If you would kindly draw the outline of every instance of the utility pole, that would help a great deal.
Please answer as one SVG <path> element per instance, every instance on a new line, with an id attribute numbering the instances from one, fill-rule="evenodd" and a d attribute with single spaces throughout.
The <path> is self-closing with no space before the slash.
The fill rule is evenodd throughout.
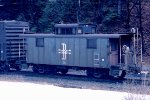
<path id="1" fill-rule="evenodd" d="M 143 53 L 144 51 L 145 53 L 144 46 L 144 42 L 143 33 L 142 20 L 142 7 L 141 6 L 142 0 L 140 0 L 138 1 L 139 5 L 139 12 L 138 10 L 139 14 L 138 13 L 139 17 L 139 31 L 141 35 L 142 44 L 142 48 L 141 48 Z"/>
<path id="2" fill-rule="evenodd" d="M 80 2 L 81 4 L 80 0 L 78 0 L 78 4 L 77 13 L 77 23 L 81 22 L 80 21 L 79 19 L 80 15 L 79 17 L 80 11 Z"/>
<path id="3" fill-rule="evenodd" d="M 130 27 L 130 17 L 132 8 L 131 10 L 130 8 L 130 4 L 129 0 L 126 1 L 127 13 L 126 26 L 126 27 L 128 31 Z"/>
<path id="4" fill-rule="evenodd" d="M 145 51 L 144 48 L 144 41 L 143 34 L 142 19 L 142 4 L 141 6 L 142 0 L 133 0 L 129 1 L 131 0 L 126 0 L 127 14 L 127 21 L 126 19 L 127 23 L 126 21 L 127 28 L 126 26 L 127 29 L 133 27 L 135 27 L 139 29 L 139 32 L 141 37 L 142 49 L 141 47 L 143 53 Z M 133 16 L 131 15 L 132 11 L 135 11 L 135 13 L 137 17 L 136 19 L 139 19 L 135 21 L 134 19 L 135 22 L 133 22 L 138 24 L 136 25 L 135 23 L 135 26 L 131 25 L 133 26 L 130 25 L 131 19 Z"/>

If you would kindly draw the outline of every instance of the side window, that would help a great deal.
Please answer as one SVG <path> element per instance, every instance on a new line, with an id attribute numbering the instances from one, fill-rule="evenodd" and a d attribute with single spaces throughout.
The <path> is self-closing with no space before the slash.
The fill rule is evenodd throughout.
<path id="1" fill-rule="evenodd" d="M 61 30 L 60 34 L 66 34 L 66 29 L 65 28 L 61 28 Z"/>
<path id="2" fill-rule="evenodd" d="M 92 34 L 95 34 L 96 32 L 96 30 L 93 26 L 92 28 Z"/>
<path id="3" fill-rule="evenodd" d="M 87 39 L 87 49 L 97 49 L 97 39 Z"/>
<path id="4" fill-rule="evenodd" d="M 82 34 L 82 27 L 78 27 L 77 32 L 78 34 Z"/>
<path id="5" fill-rule="evenodd" d="M 36 47 L 44 47 L 44 38 L 36 38 Z"/>
<path id="6" fill-rule="evenodd" d="M 62 29 L 58 28 L 58 34 L 61 34 L 61 30 Z"/>
<path id="7" fill-rule="evenodd" d="M 119 43 L 118 39 L 111 39 L 111 51 L 117 51 L 118 47 L 118 41 Z"/>
<path id="8" fill-rule="evenodd" d="M 66 28 L 66 34 L 73 34 L 72 29 L 73 28 Z"/>

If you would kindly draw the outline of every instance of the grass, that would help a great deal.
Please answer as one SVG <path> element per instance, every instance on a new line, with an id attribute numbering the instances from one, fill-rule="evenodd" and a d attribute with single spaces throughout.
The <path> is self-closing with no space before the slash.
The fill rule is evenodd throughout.
<path id="1" fill-rule="evenodd" d="M 142 84 L 139 84 L 139 81 L 138 83 L 134 81 L 128 81 L 124 83 L 124 89 L 127 93 L 127 96 L 125 96 L 124 100 L 150 100 L 146 98 L 146 95 L 150 95 L 150 88 L 147 83 L 148 82 L 143 81 Z"/>

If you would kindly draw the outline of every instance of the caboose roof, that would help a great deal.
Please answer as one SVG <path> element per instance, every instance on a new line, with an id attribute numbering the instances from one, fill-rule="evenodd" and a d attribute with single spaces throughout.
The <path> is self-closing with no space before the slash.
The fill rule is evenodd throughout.
<path id="1" fill-rule="evenodd" d="M 120 38 L 122 36 L 126 36 L 131 34 L 88 34 L 74 35 L 63 35 L 49 34 L 21 34 L 20 37 L 34 37 L 41 38 L 39 37 L 50 38 L 54 38 L 52 37 L 61 38 Z M 131 35 L 132 37 L 132 34 Z"/>
<path id="2" fill-rule="evenodd" d="M 71 23 L 73 24 L 55 24 L 56 29 L 57 27 L 62 28 L 74 28 L 75 27 L 87 25 L 96 26 L 95 24 L 87 23 L 78 23 L 80 24 L 76 23 Z"/>
<path id="3" fill-rule="evenodd" d="M 67 28 L 72 27 L 78 27 L 78 24 L 74 23 L 75 24 L 55 24 L 55 27 L 59 27 L 63 28 L 64 27 L 69 27 Z"/>

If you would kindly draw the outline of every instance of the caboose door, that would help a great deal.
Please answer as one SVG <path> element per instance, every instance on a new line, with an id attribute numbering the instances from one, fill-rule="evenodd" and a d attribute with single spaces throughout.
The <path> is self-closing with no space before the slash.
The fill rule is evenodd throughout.
<path id="1" fill-rule="evenodd" d="M 117 39 L 110 39 L 110 65 L 117 65 L 118 63 L 118 54 L 119 50 L 118 52 L 118 46 L 119 40 Z"/>

